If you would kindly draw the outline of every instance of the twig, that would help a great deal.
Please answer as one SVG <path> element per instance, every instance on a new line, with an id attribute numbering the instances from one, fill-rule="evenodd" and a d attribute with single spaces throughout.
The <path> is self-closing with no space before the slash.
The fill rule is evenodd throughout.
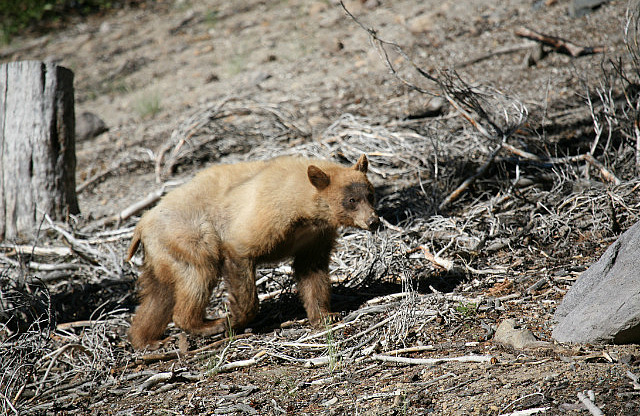
<path id="1" fill-rule="evenodd" d="M 21 415 L 20 414 L 17 409 L 16 409 L 8 398 L 0 391 L 0 396 L 2 396 L 4 403 L 6 403 L 14 413 L 17 416 Z"/>
<path id="2" fill-rule="evenodd" d="M 454 68 L 458 69 L 492 58 L 492 57 L 517 52 L 524 50 L 530 49 L 537 44 L 528 42 L 522 44 L 509 46 L 497 49 L 493 51 L 479 56 L 459 63 L 455 64 Z"/>
<path id="3" fill-rule="evenodd" d="M 500 412 L 501 416 L 505 414 L 503 412 L 510 408 L 515 406 L 518 403 L 522 401 L 530 398 L 534 396 L 541 396 L 541 399 L 544 400 L 544 394 L 543 394 L 539 392 L 535 392 L 537 393 L 533 393 L 522 396 L 506 405 Z M 524 413 L 523 415 L 535 414 L 538 411 L 531 413 Z M 537 410 L 535 409 L 528 409 L 524 411 L 526 412 L 530 412 L 533 410 Z M 508 415 L 513 415 L 518 413 L 513 412 L 515 413 L 511 413 Z"/>
<path id="4" fill-rule="evenodd" d="M 439 85 L 443 89 L 445 98 L 481 135 L 488 139 L 492 139 L 493 137 L 487 130 L 485 127 L 478 123 L 470 113 L 462 107 L 460 103 L 453 97 L 449 90 L 453 89 L 453 85 L 445 85 L 442 81 L 438 80 Z M 491 122 L 495 129 L 497 126 Z M 501 131 L 499 134 L 501 135 Z"/>
<path id="5" fill-rule="evenodd" d="M 370 359 L 379 361 L 415 365 L 433 365 L 446 362 L 461 362 L 466 363 L 470 362 L 477 363 L 487 363 L 492 361 L 494 357 L 490 355 L 472 355 L 457 357 L 429 358 L 419 358 L 395 357 L 386 355 L 374 354 Z"/>
<path id="6" fill-rule="evenodd" d="M 385 295 L 370 299 L 365 303 L 368 305 L 372 305 L 383 304 L 387 305 L 390 302 L 407 297 L 413 294 L 410 292 L 399 292 L 388 295 Z"/>
<path id="7" fill-rule="evenodd" d="M 577 57 L 591 54 L 602 53 L 606 50 L 604 46 L 592 47 L 583 47 L 576 45 L 569 41 L 558 37 L 544 34 L 534 31 L 524 27 L 520 27 L 514 32 L 518 36 L 523 37 L 537 41 L 554 48 L 557 52 L 567 54 L 573 57 Z"/>
<path id="8" fill-rule="evenodd" d="M 604 180 L 615 185 L 620 185 L 622 181 L 611 172 L 605 168 L 603 164 L 598 161 L 589 153 L 579 155 L 556 158 L 543 158 L 537 155 L 524 151 L 504 142 L 502 148 L 516 155 L 526 159 L 544 163 L 554 164 L 567 163 L 573 163 L 581 161 L 585 161 L 599 170 L 601 175 Z"/>
<path id="9" fill-rule="evenodd" d="M 609 171 L 598 161 L 590 154 L 581 155 L 583 159 L 593 166 L 597 168 L 602 176 L 606 181 L 614 184 L 615 185 L 620 185 L 621 181 L 615 175 Z"/>
<path id="10" fill-rule="evenodd" d="M 46 256 L 50 256 L 67 257 L 72 255 L 73 253 L 71 249 L 67 247 L 42 247 L 27 245 L 20 245 L 0 244 L 0 249 L 9 250 L 6 254 L 7 256 L 18 255 L 25 255 Z"/>
<path id="11" fill-rule="evenodd" d="M 539 289 L 544 285 L 547 283 L 547 278 L 543 277 L 544 278 L 541 278 L 525 290 L 525 293 L 532 293 Z"/>
<path id="12" fill-rule="evenodd" d="M 545 413 L 551 408 L 549 407 L 540 407 L 536 408 L 533 408 L 522 410 L 515 411 L 510 413 L 501 413 L 500 416 L 528 416 L 540 413 Z"/>
<path id="13" fill-rule="evenodd" d="M 627 370 L 626 373 L 627 376 L 632 380 L 632 384 L 634 388 L 634 390 L 640 390 L 640 388 L 639 377 L 631 372 L 632 371 Z"/>
<path id="14" fill-rule="evenodd" d="M 385 352 L 387 353 L 384 355 L 393 356 L 397 354 L 401 354 L 415 352 L 430 351 L 434 351 L 435 349 L 436 348 L 432 345 L 426 345 L 422 346 L 417 346 L 404 348 Z"/>
<path id="15" fill-rule="evenodd" d="M 263 350 L 259 352 L 251 358 L 246 360 L 242 360 L 225 364 L 217 368 L 216 372 L 226 372 L 234 370 L 238 368 L 245 368 L 257 364 L 267 353 Z"/>
<path id="16" fill-rule="evenodd" d="M 425 246 L 419 246 L 415 248 L 408 251 L 407 254 L 411 254 L 417 251 L 422 251 L 425 259 L 429 261 L 437 267 L 442 269 L 446 271 L 451 271 L 454 267 L 453 261 L 446 259 L 442 258 L 437 255 L 432 254 Z"/>
<path id="17" fill-rule="evenodd" d="M 495 158 L 504 145 L 503 143 L 496 147 L 496 148 L 482 166 L 477 170 L 475 174 L 471 176 L 464 181 L 452 192 L 442 201 L 438 208 L 441 212 L 443 210 L 454 201 L 460 197 L 466 190 L 466 189 L 474 183 L 476 179 L 480 178 L 484 174 Z"/>
<path id="18" fill-rule="evenodd" d="M 349 337 L 347 339 L 338 341 L 337 344 L 342 344 L 358 338 L 371 332 L 380 327 L 385 325 L 397 316 L 394 314 L 374 325 L 373 325 L 367 329 Z M 356 321 L 351 321 L 354 322 Z"/>
<path id="19" fill-rule="evenodd" d="M 39 382 L 38 382 L 35 394 L 36 397 L 39 394 L 40 388 L 44 385 L 53 365 L 61 354 L 68 349 L 74 348 L 79 349 L 88 355 L 93 357 L 93 353 L 87 348 L 82 345 L 78 344 L 66 344 L 61 347 L 57 350 L 49 354 L 45 355 L 42 359 L 46 359 L 52 356 L 51 360 L 44 374 Z"/>
<path id="20" fill-rule="evenodd" d="M 286 288 L 288 289 L 278 289 L 268 293 L 262 293 L 258 295 L 258 299 L 262 302 L 262 301 L 275 298 L 279 296 L 284 292 L 288 291 L 290 289 Z"/>
<path id="21" fill-rule="evenodd" d="M 63 331 L 74 328 L 79 328 L 90 327 L 96 324 L 101 324 L 108 323 L 111 321 L 105 320 L 106 321 L 94 320 L 79 320 L 81 321 L 67 322 L 56 325 L 56 330 Z"/>
<path id="22" fill-rule="evenodd" d="M 357 319 L 361 316 L 369 314 L 374 314 L 387 312 L 391 307 L 398 305 L 398 302 L 394 302 L 390 303 L 387 303 L 383 305 L 378 305 L 363 307 L 356 310 L 352 312 L 348 315 L 343 318 L 343 322 L 349 322 L 353 321 Z"/>
<path id="23" fill-rule="evenodd" d="M 315 343 L 313 344 L 309 343 L 291 342 L 281 342 L 276 344 L 277 346 L 284 347 L 302 348 L 317 349 L 324 349 L 328 347 L 329 345 L 325 343 L 323 344 L 319 344 Z"/>
<path id="24" fill-rule="evenodd" d="M 118 213 L 94 222 L 91 226 L 92 229 L 100 228 L 111 223 L 116 223 L 118 224 L 157 202 L 166 192 L 167 188 L 177 186 L 183 183 L 183 181 L 170 181 L 162 184 L 160 188 L 150 193 L 144 198 L 134 203 Z"/>
<path id="25" fill-rule="evenodd" d="M 357 19 L 346 7 L 343 1 L 339 0 L 343 9 L 352 20 L 366 32 L 367 32 L 377 47 L 377 50 L 381 57 L 385 62 L 388 68 L 394 76 L 402 82 L 408 87 L 422 93 L 434 95 L 410 82 L 399 75 L 391 61 L 384 46 L 387 45 L 395 49 L 398 53 L 415 67 L 418 67 L 402 49 L 400 46 L 392 42 L 385 41 L 379 37 L 374 29 L 368 28 Z M 426 75 L 432 80 L 436 80 L 428 74 Z"/>
<path id="26" fill-rule="evenodd" d="M 147 364 L 159 361 L 166 361 L 178 358 L 180 356 L 198 356 L 199 360 L 204 357 L 201 355 L 197 355 L 217 348 L 222 345 L 229 342 L 232 338 L 225 338 L 194 350 L 184 353 L 180 353 L 176 351 L 170 351 L 162 353 L 149 353 L 136 358 L 136 363 L 141 361 Z M 238 334 L 233 337 L 233 339 L 239 339 L 248 338 L 254 334 Z"/>
<path id="27" fill-rule="evenodd" d="M 220 353 L 218 359 L 217 357 L 217 362 L 213 369 L 209 372 L 214 374 L 218 372 L 223 363 L 225 359 L 225 356 L 235 341 L 231 340 L 225 345 L 225 346 Z"/>
<path id="28" fill-rule="evenodd" d="M 304 342 L 313 339 L 325 336 L 327 333 L 335 331 L 339 329 L 341 329 L 351 324 L 356 321 L 351 321 L 351 322 L 339 324 L 332 327 L 326 330 L 317 333 L 313 333 L 309 335 L 303 337 L 297 340 L 297 342 Z"/>
<path id="29" fill-rule="evenodd" d="M 174 377 L 174 373 L 172 372 L 165 372 L 156 374 L 150 377 L 138 387 L 138 391 L 143 391 L 148 389 L 154 386 L 159 383 L 165 382 L 172 379 Z"/>
<path id="30" fill-rule="evenodd" d="M 72 263 L 48 264 L 39 263 L 33 262 L 29 262 L 28 267 L 33 270 L 40 271 L 49 271 L 70 270 L 77 270 L 81 268 L 80 264 Z"/>
<path id="31" fill-rule="evenodd" d="M 225 116 L 220 114 L 221 108 L 233 99 L 228 97 L 223 100 L 214 108 L 208 108 L 193 115 L 183 122 L 179 128 L 173 131 L 169 141 L 160 148 L 155 159 L 155 167 L 156 181 L 161 184 L 164 173 L 170 171 L 175 164 L 181 148 L 205 126 L 209 121 Z M 171 154 L 163 169 L 162 166 L 164 162 L 165 154 L 171 149 Z"/>
<path id="32" fill-rule="evenodd" d="M 604 413 L 593 403 L 591 399 L 586 396 L 583 392 L 578 392 L 577 395 L 578 398 L 592 415 L 595 416 L 604 416 Z"/>
<path id="33" fill-rule="evenodd" d="M 193 355 L 199 354 L 206 351 L 214 349 L 233 340 L 244 339 L 254 335 L 250 333 L 246 333 L 244 334 L 237 334 L 232 337 L 227 337 L 216 341 L 210 344 L 201 347 L 192 351 L 189 351 L 188 354 Z"/>

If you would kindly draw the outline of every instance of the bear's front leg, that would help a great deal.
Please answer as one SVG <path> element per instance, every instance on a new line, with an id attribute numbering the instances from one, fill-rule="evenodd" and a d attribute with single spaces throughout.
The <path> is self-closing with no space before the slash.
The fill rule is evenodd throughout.
<path id="1" fill-rule="evenodd" d="M 296 255 L 293 266 L 299 294 L 305 308 L 310 324 L 316 327 L 322 326 L 330 312 L 331 283 L 328 269 L 330 253 L 330 249 L 325 249 L 314 252 L 300 253 Z"/>
<path id="2" fill-rule="evenodd" d="M 257 314 L 259 305 L 258 299 L 257 288 L 255 282 L 255 264 L 253 260 L 244 258 L 227 258 L 225 265 L 225 282 L 227 287 L 229 315 L 228 319 L 231 328 L 238 329 L 244 328 L 254 319 Z"/>

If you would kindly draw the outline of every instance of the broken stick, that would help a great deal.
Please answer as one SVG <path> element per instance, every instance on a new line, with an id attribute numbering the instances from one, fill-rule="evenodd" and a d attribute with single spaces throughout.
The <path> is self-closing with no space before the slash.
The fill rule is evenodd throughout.
<path id="1" fill-rule="evenodd" d="M 567 40 L 554 36 L 543 34 L 524 27 L 517 28 L 515 34 L 518 36 L 534 40 L 552 47 L 556 52 L 567 54 L 573 57 L 576 57 L 598 53 L 602 53 L 606 50 L 604 46 L 590 47 L 585 47 L 579 46 Z"/>

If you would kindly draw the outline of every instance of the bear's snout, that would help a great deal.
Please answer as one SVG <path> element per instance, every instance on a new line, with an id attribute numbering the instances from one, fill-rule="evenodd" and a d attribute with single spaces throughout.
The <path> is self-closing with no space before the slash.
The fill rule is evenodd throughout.
<path id="1" fill-rule="evenodd" d="M 380 220 L 378 215 L 374 212 L 367 220 L 366 222 L 368 227 L 370 231 L 375 231 L 379 228 L 380 224 Z"/>

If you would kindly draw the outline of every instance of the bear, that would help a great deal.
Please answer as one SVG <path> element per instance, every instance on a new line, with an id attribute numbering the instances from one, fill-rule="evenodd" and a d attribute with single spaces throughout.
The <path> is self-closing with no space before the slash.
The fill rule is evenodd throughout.
<path id="1" fill-rule="evenodd" d="M 141 244 L 145 257 L 138 280 L 140 302 L 132 319 L 129 338 L 133 348 L 155 347 L 170 322 L 189 333 L 206 336 L 222 333 L 229 329 L 242 329 L 254 319 L 258 310 L 258 297 L 255 283 L 256 265 L 293 258 L 294 277 L 300 297 L 311 325 L 318 327 L 330 313 L 331 282 L 328 271 L 330 259 L 340 227 L 353 227 L 374 231 L 381 222 L 375 208 L 374 188 L 367 178 L 368 160 L 364 153 L 353 166 L 347 167 L 328 161 L 298 157 L 281 157 L 270 160 L 211 166 L 196 174 L 192 180 L 166 194 L 155 207 L 144 213 L 134 230 L 126 261 L 131 259 Z M 224 279 L 227 292 L 227 316 L 211 320 L 204 317 L 212 292 L 220 278 Z"/>

